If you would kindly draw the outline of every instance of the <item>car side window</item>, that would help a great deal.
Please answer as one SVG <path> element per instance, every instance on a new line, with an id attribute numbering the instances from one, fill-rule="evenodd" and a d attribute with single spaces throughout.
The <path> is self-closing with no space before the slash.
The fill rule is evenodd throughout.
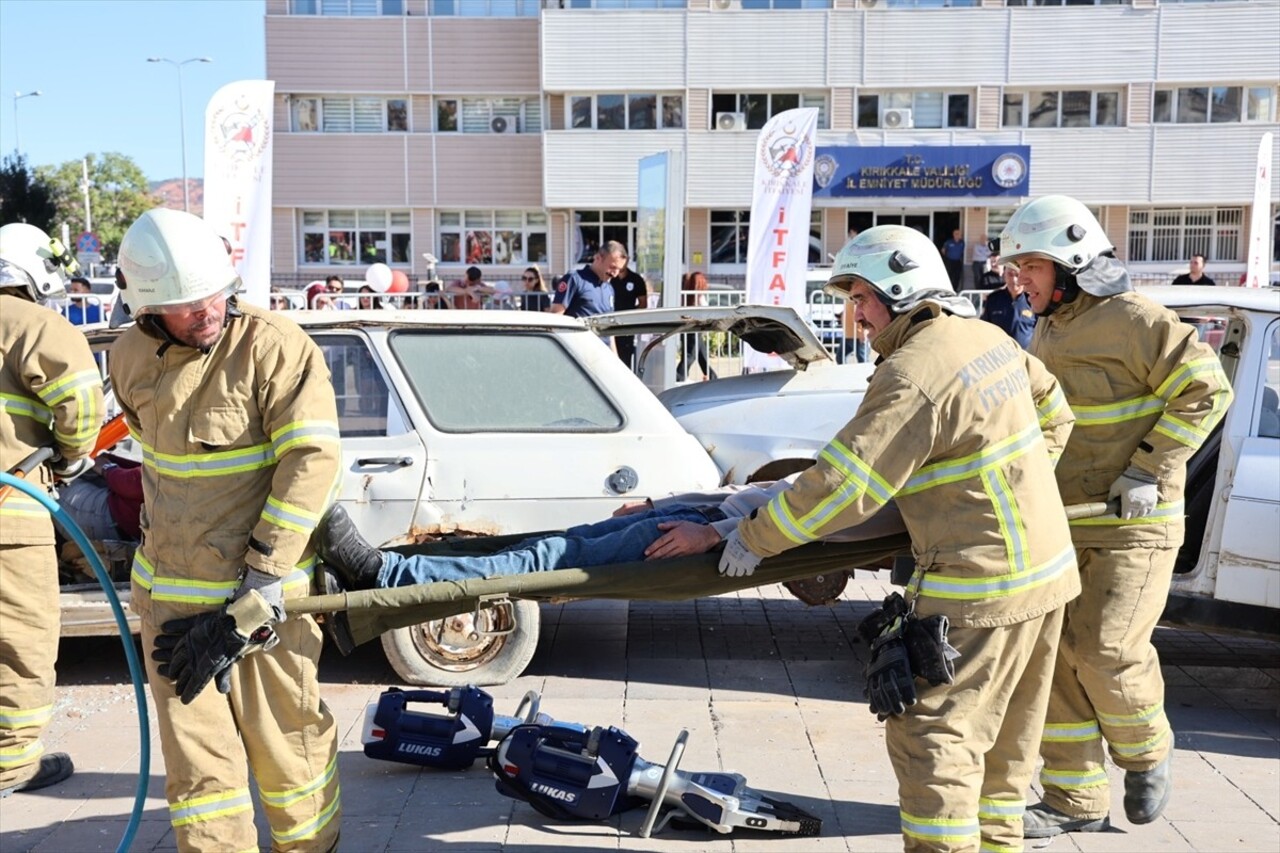
<path id="1" fill-rule="evenodd" d="M 340 432 L 343 437 L 366 437 L 399 434 L 405 431 L 402 418 L 377 362 L 364 339 L 353 335 L 317 335 L 312 338 L 320 348 L 328 365 L 337 403 Z"/>
<path id="2" fill-rule="evenodd" d="M 1261 390 L 1260 413 L 1258 432 L 1258 437 L 1280 438 L 1280 323 L 1273 323 L 1266 344 L 1266 358 L 1263 362 L 1263 375 L 1261 379 Z"/>
<path id="3" fill-rule="evenodd" d="M 621 429 L 624 422 L 620 412 L 596 382 L 554 335 L 538 332 L 400 331 L 391 335 L 390 346 L 432 424 L 444 432 L 609 432 Z"/>

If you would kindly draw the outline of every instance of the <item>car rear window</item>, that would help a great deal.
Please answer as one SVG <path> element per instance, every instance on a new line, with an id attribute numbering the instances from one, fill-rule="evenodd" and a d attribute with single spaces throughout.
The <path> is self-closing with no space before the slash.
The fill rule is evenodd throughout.
<path id="1" fill-rule="evenodd" d="M 569 351 L 551 335 L 541 333 L 398 331 L 390 337 L 390 346 L 432 424 L 444 432 L 591 432 L 616 431 L 624 425 L 622 415 Z"/>

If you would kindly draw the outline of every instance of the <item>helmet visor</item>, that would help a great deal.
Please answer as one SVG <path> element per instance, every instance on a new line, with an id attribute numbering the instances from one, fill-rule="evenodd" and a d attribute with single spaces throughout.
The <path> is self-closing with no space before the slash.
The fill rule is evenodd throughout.
<path id="1" fill-rule="evenodd" d="M 145 314 L 168 315 L 194 314 L 202 312 L 219 303 L 223 302 L 236 292 L 240 284 L 238 277 L 234 282 L 218 292 L 204 298 L 187 302 L 172 304 L 140 306 L 135 314 L 141 315 Z"/>
<path id="2" fill-rule="evenodd" d="M 842 299 L 850 299 L 852 287 L 857 283 L 864 280 L 857 276 L 849 275 L 845 275 L 829 280 L 823 287 L 823 292 L 830 296 Z"/>
<path id="3" fill-rule="evenodd" d="M 0 288 L 26 288 L 34 299 L 39 293 L 34 279 L 25 269 L 11 262 L 0 258 Z"/>

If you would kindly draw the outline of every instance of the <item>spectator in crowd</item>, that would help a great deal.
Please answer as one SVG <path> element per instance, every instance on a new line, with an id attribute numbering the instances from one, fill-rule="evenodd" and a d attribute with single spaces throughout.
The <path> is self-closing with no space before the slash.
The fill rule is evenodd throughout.
<path id="1" fill-rule="evenodd" d="M 1011 266 L 1004 266 L 1004 287 L 993 291 L 987 296 L 980 319 L 998 326 L 1013 338 L 1024 349 L 1028 349 L 1036 324 L 1036 316 L 1028 296 L 1025 292 L 1025 282 L 1020 279 L 1015 269 Z"/>
<path id="2" fill-rule="evenodd" d="M 381 309 L 385 307 L 381 298 L 373 288 L 366 284 L 361 286 L 358 292 L 365 295 L 360 296 L 358 300 L 358 307 L 363 310 L 377 309 Z"/>
<path id="3" fill-rule="evenodd" d="M 270 296 L 270 308 L 273 310 L 287 310 L 290 306 L 289 300 L 282 293 L 272 293 Z"/>
<path id="4" fill-rule="evenodd" d="M 468 310 L 477 310 L 484 307 L 485 300 L 496 292 L 494 288 L 483 281 L 483 274 L 480 268 L 476 266 L 471 266 L 466 270 L 465 278 L 451 283 L 445 291 L 453 308 Z"/>
<path id="5" fill-rule="evenodd" d="M 718 378 L 715 371 L 710 368 L 708 351 L 703 336 L 696 334 L 683 334 L 681 348 L 676 368 L 676 382 L 684 382 L 687 374 L 687 362 L 695 359 L 706 380 Z M 709 287 L 705 272 L 695 271 L 686 275 L 682 281 L 683 303 L 686 307 L 704 307 L 708 304 L 707 292 Z"/>
<path id="6" fill-rule="evenodd" d="M 337 295 L 342 293 L 344 288 L 344 281 L 338 275 L 331 275 L 322 283 L 314 283 L 306 289 L 306 307 L 313 310 L 332 309 L 337 307 L 335 300 Z"/>
<path id="7" fill-rule="evenodd" d="M 90 540 L 120 540 L 136 542 L 140 540 L 140 513 L 143 501 L 142 480 L 142 467 L 135 462 L 104 453 L 94 461 L 93 472 L 59 487 L 59 502 Z"/>
<path id="8" fill-rule="evenodd" d="M 645 279 L 637 272 L 626 265 L 627 258 L 624 254 L 624 266 L 621 272 L 611 280 L 614 296 L 614 311 L 624 311 L 647 307 L 648 288 Z M 631 335 L 615 336 L 614 341 L 619 358 L 626 364 L 634 369 L 635 337 Z"/>
<path id="9" fill-rule="evenodd" d="M 1191 256 L 1189 263 L 1189 272 L 1178 276 L 1173 280 L 1172 285 L 1187 285 L 1216 286 L 1216 282 L 1204 272 L 1206 260 L 1205 255 L 1197 253 Z"/>
<path id="10" fill-rule="evenodd" d="M 612 312 L 614 308 L 614 292 L 611 282 L 625 267 L 627 259 L 626 249 L 618 241 L 608 241 L 594 253 L 592 262 L 578 270 L 567 273 L 556 287 L 549 311 L 553 313 L 563 313 L 571 317 L 582 317 Z"/>
<path id="11" fill-rule="evenodd" d="M 422 309 L 446 309 L 450 308 L 448 300 L 442 293 L 443 283 L 439 278 L 430 278 L 423 286 L 424 296 L 421 303 Z"/>
<path id="12" fill-rule="evenodd" d="M 521 298 L 521 308 L 526 311 L 546 311 L 551 303 L 551 297 L 539 267 L 531 266 L 524 270 L 521 276 L 523 291 Z"/>
<path id="13" fill-rule="evenodd" d="M 953 230 L 951 238 L 945 241 L 942 247 L 941 252 L 947 272 L 953 288 L 957 292 L 962 289 L 963 268 L 966 246 L 961 230 L 958 228 Z"/>
<path id="14" fill-rule="evenodd" d="M 986 273 L 988 272 L 992 251 L 987 241 L 981 240 L 973 246 L 971 255 L 972 287 L 981 288 Z"/>
<path id="15" fill-rule="evenodd" d="M 67 289 L 70 296 L 70 301 L 67 313 L 68 320 L 74 325 L 82 325 L 101 322 L 103 318 L 103 311 L 102 306 L 98 300 L 91 296 L 92 292 L 91 282 L 81 275 L 70 278 Z"/>

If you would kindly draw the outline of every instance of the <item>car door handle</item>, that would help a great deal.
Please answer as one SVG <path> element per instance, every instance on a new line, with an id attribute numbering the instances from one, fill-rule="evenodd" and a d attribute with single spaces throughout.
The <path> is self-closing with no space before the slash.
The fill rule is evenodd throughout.
<path id="1" fill-rule="evenodd" d="M 413 465 L 414 461 L 412 457 L 408 456 L 401 456 L 397 457 L 379 457 L 357 458 L 356 465 L 360 467 L 385 466 L 406 467 Z"/>

